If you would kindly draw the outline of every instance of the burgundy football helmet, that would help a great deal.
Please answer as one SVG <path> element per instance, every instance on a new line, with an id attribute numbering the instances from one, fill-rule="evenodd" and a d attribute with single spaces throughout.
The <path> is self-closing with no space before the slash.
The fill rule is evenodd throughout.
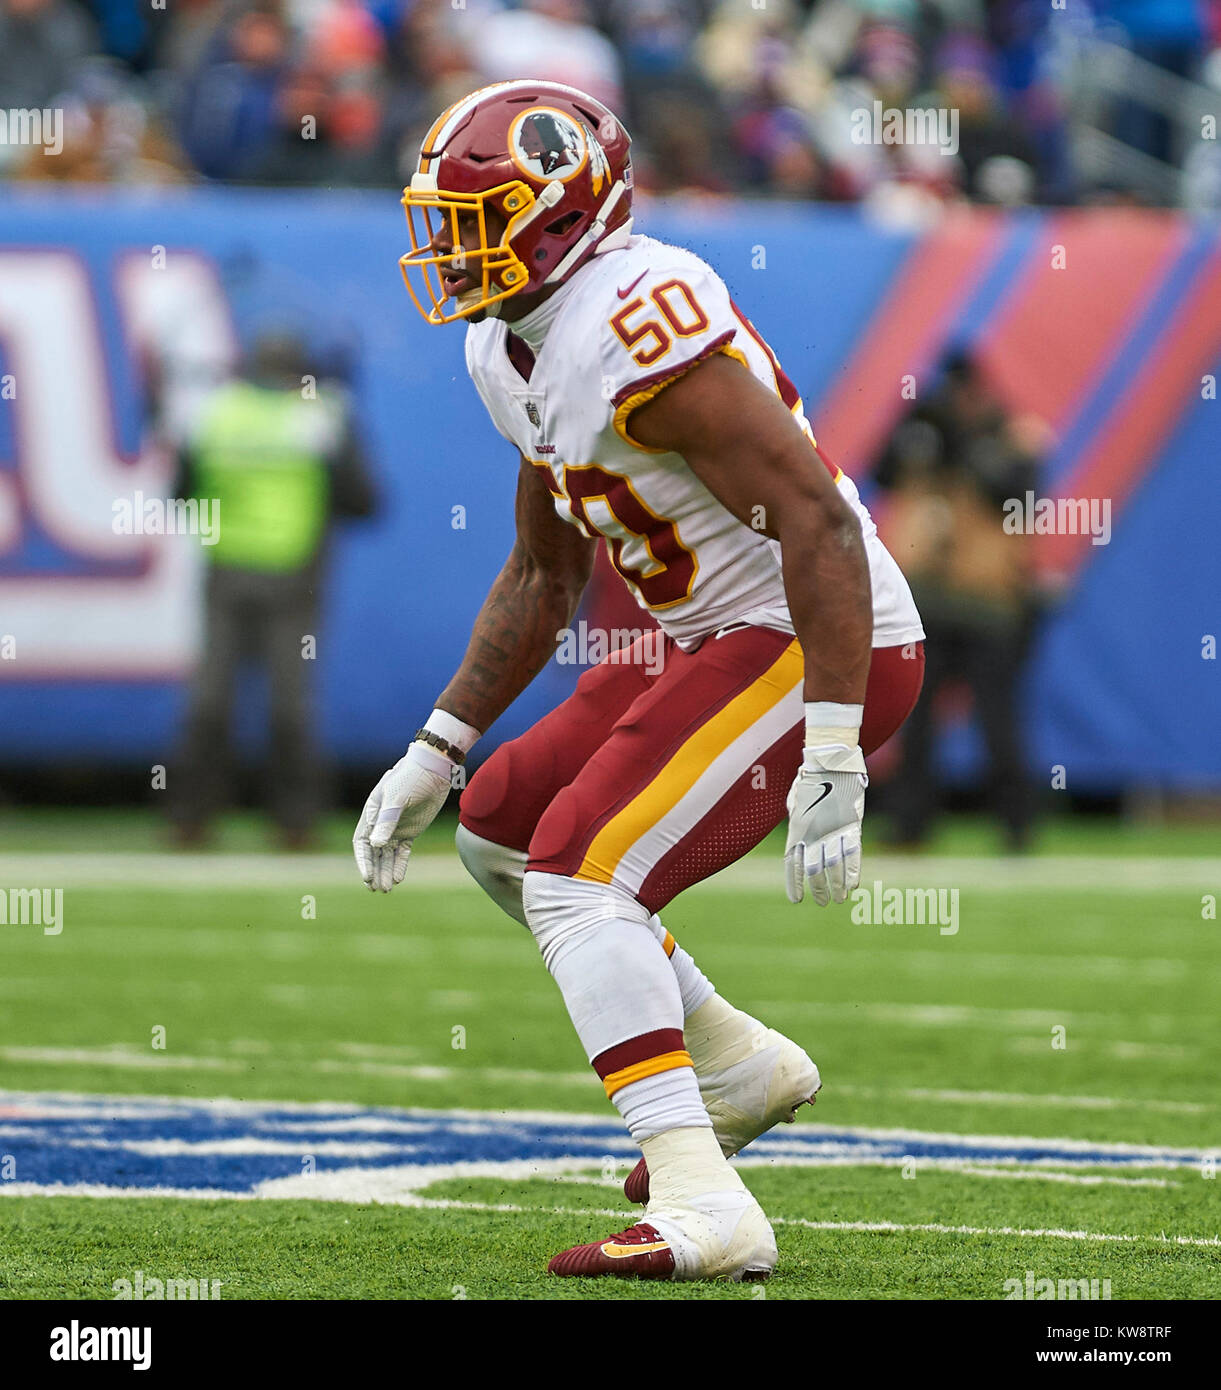
<path id="1" fill-rule="evenodd" d="M 632 194 L 629 134 L 604 105 L 574 88 L 540 80 L 515 80 L 484 87 L 454 104 L 437 119 L 423 141 L 417 169 L 402 196 L 413 249 L 399 260 L 409 293 L 428 323 L 438 324 L 466 318 L 514 294 L 532 292 L 567 279 L 594 251 L 603 237 L 630 221 Z M 488 208 L 494 209 L 505 225 L 499 240 L 489 241 Z"/>

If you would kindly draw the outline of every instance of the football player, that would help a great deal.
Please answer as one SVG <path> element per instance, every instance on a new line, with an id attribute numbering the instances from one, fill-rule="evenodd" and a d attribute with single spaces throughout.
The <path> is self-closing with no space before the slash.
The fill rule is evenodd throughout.
<path id="1" fill-rule="evenodd" d="M 591 1063 L 643 1153 L 625 1191 L 647 1209 L 632 1228 L 554 1256 L 552 1274 L 765 1279 L 778 1258 L 769 1222 L 726 1158 L 816 1096 L 820 1073 L 800 1046 L 725 1001 L 657 916 L 677 893 L 739 859 L 789 814 L 785 875 L 789 900 L 843 901 L 859 881 L 866 756 L 898 730 L 920 692 L 924 635 L 907 586 L 849 478 L 819 450 L 794 385 L 713 269 L 690 251 L 633 233 L 630 137 L 615 116 L 581 91 L 527 79 L 483 88 L 446 110 L 429 130 L 404 199 L 413 247 L 401 263 L 411 297 L 431 325 L 465 321 L 467 367 L 495 426 L 519 453 L 515 545 L 480 612 L 464 659 L 407 751 L 370 794 L 353 841 L 359 869 L 369 888 L 386 893 L 403 879 L 412 845 L 446 801 L 454 767 L 548 661 L 575 613 L 601 539 L 615 570 L 664 631 L 664 661 L 628 648 L 585 672 L 568 700 L 484 762 L 461 796 L 458 852 L 476 881 L 535 937 Z"/>

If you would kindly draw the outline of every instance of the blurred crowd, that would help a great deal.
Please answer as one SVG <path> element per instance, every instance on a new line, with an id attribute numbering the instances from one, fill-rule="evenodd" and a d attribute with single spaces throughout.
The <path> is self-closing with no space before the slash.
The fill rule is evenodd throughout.
<path id="1" fill-rule="evenodd" d="M 624 115 L 634 136 L 637 183 L 648 191 L 770 196 L 838 201 L 905 200 L 1073 203 L 1132 195 L 1077 168 L 1071 136 L 1074 93 L 1093 44 L 1106 40 L 1204 91 L 1221 89 L 1221 0 L 942 0 L 143 0 L 0 0 L 0 109 L 63 108 L 66 141 L 59 157 L 0 143 L 0 177 L 134 183 L 195 181 L 378 186 L 405 182 L 421 135 L 441 108 L 482 83 L 523 75 L 562 80 L 592 93 Z M 1201 137 L 1189 124 L 1129 104 L 1120 95 L 1103 114 L 1111 133 L 1141 154 L 1185 171 L 1183 201 L 1193 202 L 1188 177 Z M 927 146 L 854 143 L 852 112 L 882 108 L 953 107 L 962 123 L 953 158 Z M 1204 153 L 1203 183 L 1216 186 L 1215 143 Z"/>

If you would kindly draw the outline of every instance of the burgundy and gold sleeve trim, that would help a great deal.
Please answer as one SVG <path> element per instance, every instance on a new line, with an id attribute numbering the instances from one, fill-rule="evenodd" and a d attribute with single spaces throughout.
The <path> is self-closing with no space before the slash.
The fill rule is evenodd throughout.
<path id="1" fill-rule="evenodd" d="M 627 430 L 627 422 L 632 413 L 698 364 L 717 352 L 724 352 L 749 369 L 748 360 L 742 352 L 731 344 L 738 330 L 730 329 L 708 344 L 696 355 L 677 365 L 671 365 L 624 388 L 613 399 L 614 413 L 612 423 L 617 433 L 629 444 L 645 452 L 661 454 L 669 451 L 644 445 L 630 436 Z"/>

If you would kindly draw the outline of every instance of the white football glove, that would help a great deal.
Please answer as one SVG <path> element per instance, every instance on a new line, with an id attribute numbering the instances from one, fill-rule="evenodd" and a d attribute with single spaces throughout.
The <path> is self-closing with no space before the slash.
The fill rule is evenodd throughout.
<path id="1" fill-rule="evenodd" d="M 861 827 L 868 776 L 860 746 L 806 748 L 803 764 L 793 784 L 786 803 L 790 819 L 785 855 L 787 897 L 794 903 L 802 902 L 806 877 L 816 904 L 843 903 L 860 882 L 861 852 Z"/>
<path id="2" fill-rule="evenodd" d="M 362 878 L 371 891 L 387 893 L 403 880 L 414 839 L 431 824 L 450 794 L 453 762 L 435 749 L 416 741 L 396 764 L 384 774 L 366 802 L 353 838 L 354 855 Z"/>

